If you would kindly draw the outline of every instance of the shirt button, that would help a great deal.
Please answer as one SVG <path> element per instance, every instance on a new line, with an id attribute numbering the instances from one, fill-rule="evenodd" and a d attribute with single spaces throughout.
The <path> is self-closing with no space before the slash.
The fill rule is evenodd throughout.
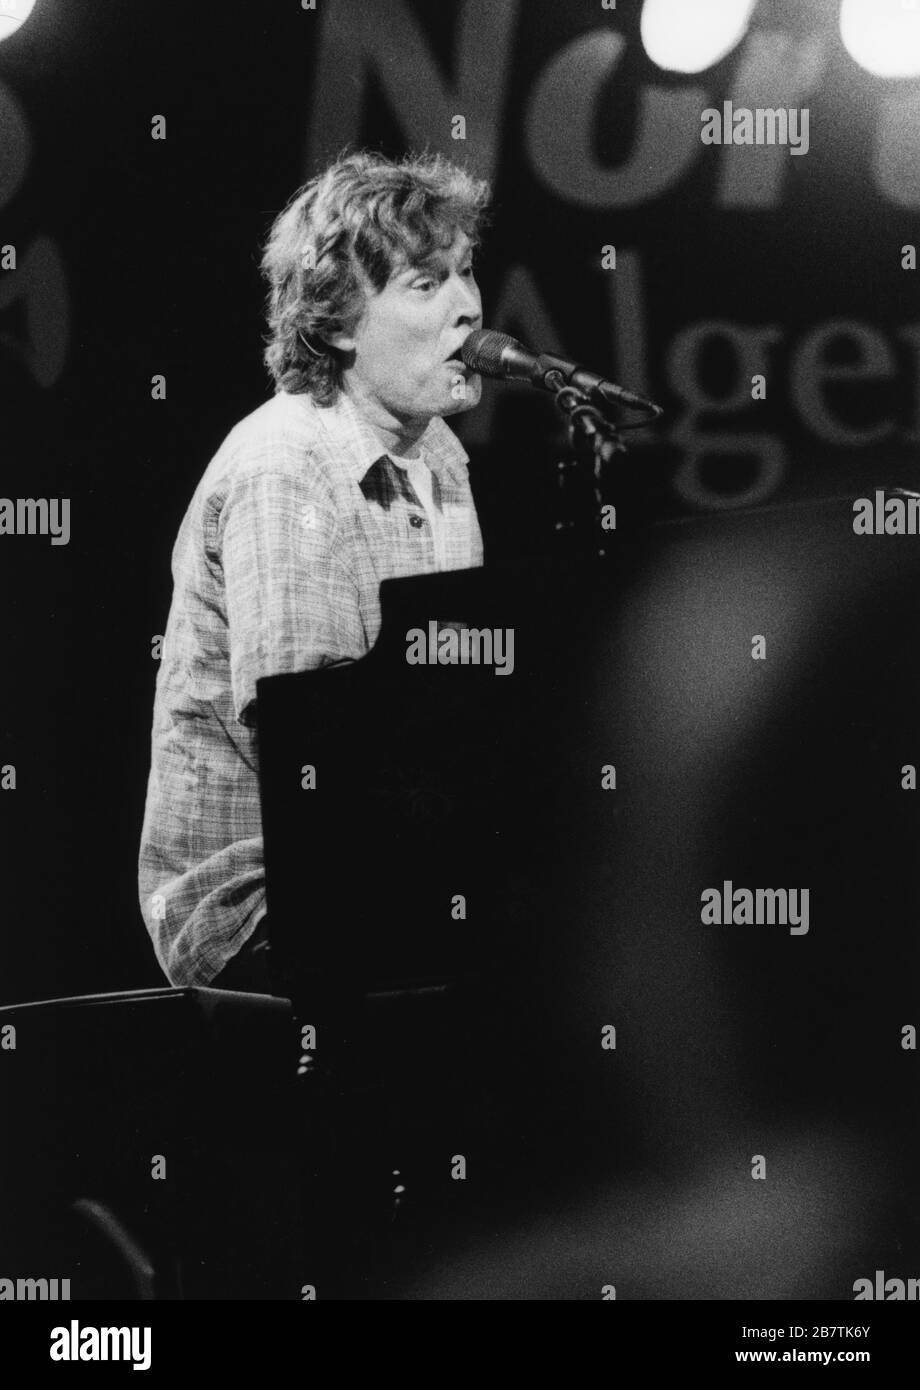
<path id="1" fill-rule="evenodd" d="M 416 514 L 412 514 L 409 519 L 412 526 L 416 528 L 420 528 L 425 524 L 423 518 Z"/>

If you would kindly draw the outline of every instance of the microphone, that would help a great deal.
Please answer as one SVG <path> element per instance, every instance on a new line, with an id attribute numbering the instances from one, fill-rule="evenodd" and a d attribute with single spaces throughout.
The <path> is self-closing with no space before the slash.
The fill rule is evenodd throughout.
<path id="1" fill-rule="evenodd" d="M 605 379 L 581 365 L 550 354 L 534 354 L 511 336 L 495 330 L 481 329 L 471 333 L 463 343 L 460 355 L 465 365 L 473 371 L 486 376 L 528 382 L 541 389 L 554 390 L 545 378 L 552 372 L 559 372 L 566 383 L 583 391 L 597 403 L 623 406 L 644 411 L 655 417 L 663 414 L 662 408 L 651 401 Z"/>

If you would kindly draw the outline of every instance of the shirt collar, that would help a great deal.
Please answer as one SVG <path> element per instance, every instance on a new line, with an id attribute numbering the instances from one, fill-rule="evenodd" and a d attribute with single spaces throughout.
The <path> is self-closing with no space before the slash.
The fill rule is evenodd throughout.
<path id="1" fill-rule="evenodd" d="M 354 482 L 360 483 L 372 466 L 388 454 L 379 437 L 345 391 L 340 391 L 333 406 L 316 406 L 317 418 L 333 444 L 342 450 L 342 468 Z M 429 423 L 419 442 L 425 461 L 440 481 L 445 476 L 455 484 L 463 484 L 469 455 L 441 417 L 434 417 Z"/>

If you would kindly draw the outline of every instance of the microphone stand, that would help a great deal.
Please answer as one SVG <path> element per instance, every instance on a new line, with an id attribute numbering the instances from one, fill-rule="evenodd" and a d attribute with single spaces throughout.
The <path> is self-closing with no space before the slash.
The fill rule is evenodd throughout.
<path id="1" fill-rule="evenodd" d="M 544 381 L 553 393 L 556 406 L 566 420 L 568 437 L 574 458 L 558 463 L 558 480 L 561 491 L 572 493 L 571 480 L 574 476 L 583 487 L 587 475 L 590 481 L 591 494 L 590 515 L 591 536 L 597 559 L 605 559 L 606 551 L 602 539 L 603 498 L 602 489 L 605 468 L 618 453 L 627 452 L 620 430 L 584 391 L 567 383 L 561 372 L 554 369 L 546 374 Z M 585 530 L 585 523 L 579 519 L 558 520 L 555 525 L 555 532 Z M 584 504 L 579 501 L 579 511 L 585 511 Z"/>

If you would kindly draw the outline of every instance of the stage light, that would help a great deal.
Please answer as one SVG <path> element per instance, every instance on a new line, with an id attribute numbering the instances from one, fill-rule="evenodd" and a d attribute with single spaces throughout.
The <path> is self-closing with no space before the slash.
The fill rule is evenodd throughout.
<path id="1" fill-rule="evenodd" d="M 30 15 L 37 0 L 0 0 L 0 42 L 16 32 Z"/>
<path id="2" fill-rule="evenodd" d="M 840 33 L 847 51 L 858 64 L 874 76 L 892 78 L 920 77 L 920 0 L 843 0 L 840 16 Z"/>
<path id="3" fill-rule="evenodd" d="M 645 0 L 640 21 L 640 33 L 647 54 L 660 68 L 681 73 L 699 73 L 713 66 L 732 50 L 746 31 L 758 0 Z"/>

